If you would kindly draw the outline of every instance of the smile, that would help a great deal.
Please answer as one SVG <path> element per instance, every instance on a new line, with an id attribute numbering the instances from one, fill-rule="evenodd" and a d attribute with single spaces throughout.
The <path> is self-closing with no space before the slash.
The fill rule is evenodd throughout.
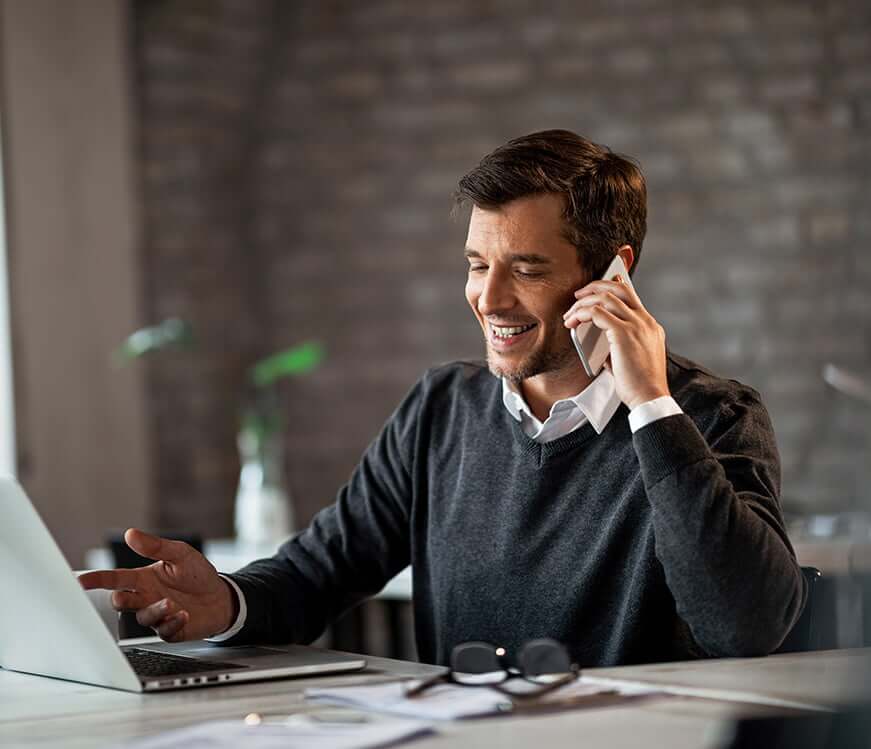
<path id="1" fill-rule="evenodd" d="M 491 324 L 489 325 L 491 332 L 491 340 L 495 343 L 503 345 L 510 345 L 516 342 L 526 333 L 536 327 L 536 324 L 532 324 L 519 326 L 499 326 Z"/>

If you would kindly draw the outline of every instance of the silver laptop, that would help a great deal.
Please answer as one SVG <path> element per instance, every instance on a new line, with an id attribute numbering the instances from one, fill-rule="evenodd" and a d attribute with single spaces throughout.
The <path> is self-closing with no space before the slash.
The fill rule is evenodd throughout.
<path id="1" fill-rule="evenodd" d="M 20 485 L 12 477 L 0 476 L 0 602 L 0 666 L 11 670 L 137 692 L 218 685 L 233 682 L 292 677 L 362 669 L 367 663 L 361 658 L 300 646 L 258 647 L 223 647 L 205 642 L 139 644 L 133 647 L 120 647 L 103 622 Z"/>

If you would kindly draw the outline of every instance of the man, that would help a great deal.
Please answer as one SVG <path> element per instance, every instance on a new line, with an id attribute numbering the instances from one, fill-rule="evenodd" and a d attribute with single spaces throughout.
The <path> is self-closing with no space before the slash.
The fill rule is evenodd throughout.
<path id="1" fill-rule="evenodd" d="M 459 184 L 458 201 L 472 204 L 465 254 L 469 263 L 466 297 L 486 337 L 487 366 L 458 362 L 428 370 L 392 415 L 331 507 L 320 512 L 308 529 L 281 546 L 276 555 L 223 578 L 191 547 L 130 530 L 126 540 L 137 552 L 162 561 L 141 570 L 95 572 L 81 577 L 84 587 L 112 587 L 115 608 L 136 610 L 139 621 L 170 641 L 208 637 L 233 644 L 244 641 L 311 642 L 339 612 L 376 592 L 405 565 L 413 564 L 415 627 L 421 661 L 445 664 L 456 643 L 486 640 L 515 653 L 529 638 L 550 637 L 563 642 L 580 665 L 609 665 L 714 656 L 762 655 L 776 649 L 797 619 L 808 593 L 784 529 L 779 502 L 779 459 L 769 418 L 756 392 L 666 351 L 664 332 L 628 284 L 600 278 L 617 253 L 634 272 L 646 229 L 646 186 L 636 164 L 568 131 L 546 131 L 513 140 L 485 157 Z M 607 367 L 593 380 L 585 374 L 570 339 L 570 328 L 589 322 L 605 332 L 612 352 Z"/>

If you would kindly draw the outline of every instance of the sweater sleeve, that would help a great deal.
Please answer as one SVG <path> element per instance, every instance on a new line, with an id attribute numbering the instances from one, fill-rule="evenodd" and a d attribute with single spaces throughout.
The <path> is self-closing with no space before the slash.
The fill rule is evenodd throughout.
<path id="1" fill-rule="evenodd" d="M 284 543 L 273 557 L 256 561 L 229 576 L 243 592 L 248 610 L 245 624 L 239 633 L 220 644 L 235 645 L 246 642 L 284 642 L 309 643 L 319 636 L 329 622 L 358 602 L 377 593 L 386 583 L 410 562 L 409 525 L 411 501 L 411 470 L 421 387 L 419 382 L 396 410 L 366 452 L 334 503 L 317 514 L 308 528 Z"/>
<path id="2" fill-rule="evenodd" d="M 656 553 L 677 606 L 677 614 L 687 623 L 696 642 L 711 656 L 748 656 L 769 654 L 780 645 L 800 615 L 807 596 L 806 585 L 785 530 L 779 503 L 780 463 L 772 426 L 763 404 L 753 395 L 746 393 L 722 406 L 703 434 L 688 414 L 674 415 L 649 424 L 634 434 L 633 439 L 652 513 Z"/>

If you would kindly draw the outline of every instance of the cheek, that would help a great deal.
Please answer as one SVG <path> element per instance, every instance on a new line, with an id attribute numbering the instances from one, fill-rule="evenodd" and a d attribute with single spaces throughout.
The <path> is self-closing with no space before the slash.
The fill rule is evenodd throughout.
<path id="1" fill-rule="evenodd" d="M 465 297 L 470 306 L 477 312 L 477 302 L 480 295 L 480 290 L 479 285 L 470 279 L 466 281 L 465 290 Z"/>
<path id="2" fill-rule="evenodd" d="M 574 296 L 575 288 L 561 290 L 555 294 L 554 305 L 554 316 L 562 317 L 563 314 L 577 301 Z"/>
<path id="3" fill-rule="evenodd" d="M 538 288 L 526 301 L 525 307 L 542 320 L 548 322 L 558 320 L 561 324 L 563 314 L 570 308 L 575 301 L 574 294 L 574 289 L 568 290 L 561 288 Z"/>
<path id="4" fill-rule="evenodd" d="M 574 296 L 574 289 L 567 291 L 561 289 L 556 291 L 546 304 L 539 303 L 534 309 L 537 317 L 544 321 L 549 335 L 561 335 L 570 333 L 563 325 L 563 316 L 576 300 Z"/>

